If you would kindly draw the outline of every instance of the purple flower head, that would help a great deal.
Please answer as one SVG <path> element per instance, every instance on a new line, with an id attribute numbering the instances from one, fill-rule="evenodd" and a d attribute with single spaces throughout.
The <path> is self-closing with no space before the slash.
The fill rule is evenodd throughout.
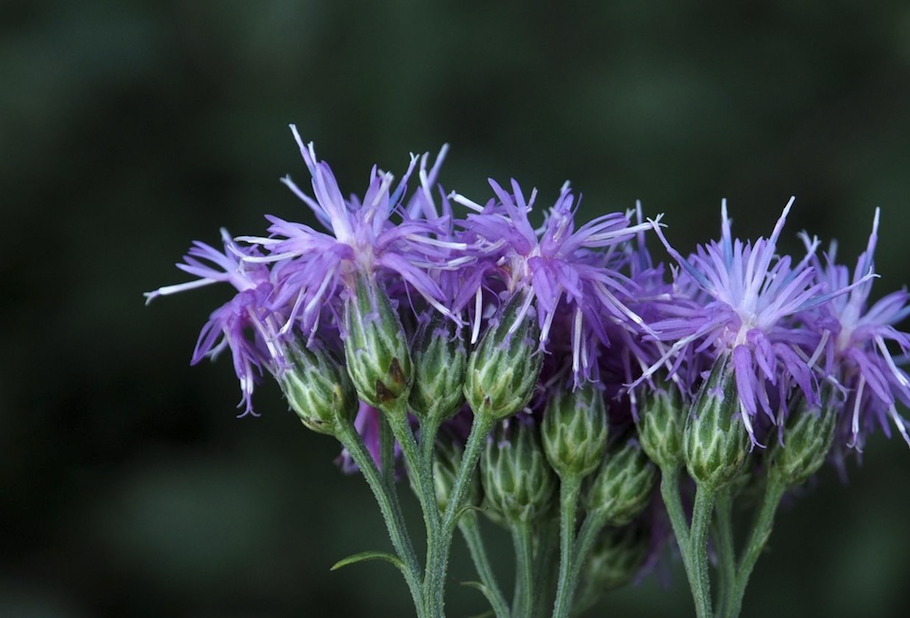
<path id="1" fill-rule="evenodd" d="M 239 247 L 231 238 L 227 230 L 221 229 L 224 252 L 220 251 L 205 243 L 196 241 L 178 268 L 199 278 L 186 283 L 163 287 L 145 294 L 148 303 L 156 298 L 220 282 L 231 284 L 237 292 L 233 299 L 215 310 L 200 332 L 191 362 L 195 364 L 208 357 L 214 360 L 226 347 L 231 350 L 235 372 L 241 385 L 242 397 L 241 403 L 245 408 L 241 416 L 248 414 L 256 415 L 252 407 L 252 396 L 254 388 L 265 368 L 274 373 L 284 362 L 283 344 L 275 335 L 277 324 L 274 316 L 270 316 L 264 308 L 273 286 L 268 268 L 261 264 L 246 261 L 243 257 L 255 257 L 259 255 L 255 249 Z"/>
<path id="2" fill-rule="evenodd" d="M 281 333 L 289 331 L 297 324 L 312 337 L 324 308 L 338 299 L 340 290 L 351 289 L 356 273 L 397 277 L 443 314 L 450 315 L 449 310 L 440 302 L 445 297 L 438 284 L 426 271 L 450 258 L 450 252 L 461 246 L 434 236 L 440 225 L 425 218 L 412 218 L 402 203 L 407 181 L 420 159 L 412 156 L 410 166 L 397 186 L 393 188 L 393 176 L 374 167 L 370 175 L 368 188 L 362 199 L 355 196 L 345 200 L 328 164 L 317 159 L 312 143 L 305 145 L 292 124 L 291 129 L 312 178 L 313 197 L 309 196 L 287 177 L 282 180 L 314 213 L 327 232 L 319 231 L 307 225 L 268 216 L 270 237 L 245 236 L 237 239 L 261 246 L 269 253 L 265 256 L 243 258 L 248 261 L 274 264 L 272 270 L 280 285 L 271 302 L 273 307 L 286 309 L 287 318 Z M 428 174 L 425 168 L 426 157 L 422 158 L 421 177 L 425 185 L 432 185 L 445 152 L 445 148 Z M 393 223 L 392 216 L 397 214 L 400 221 Z"/>
<path id="3" fill-rule="evenodd" d="M 828 291 L 852 287 L 849 293 L 834 298 L 824 308 L 823 318 L 828 317 L 835 321 L 830 349 L 834 375 L 847 390 L 846 409 L 849 413 L 849 446 L 861 450 L 866 437 L 877 425 L 890 437 L 890 419 L 909 445 L 908 422 L 897 412 L 896 402 L 910 407 L 910 379 L 905 371 L 898 366 L 899 360 L 906 360 L 910 347 L 910 334 L 894 328 L 910 314 L 910 294 L 904 289 L 889 294 L 871 305 L 869 299 L 873 283 L 867 274 L 874 269 L 874 253 L 876 246 L 880 212 L 876 209 L 872 229 L 866 250 L 859 257 L 851 279 L 849 268 L 836 264 L 836 243 L 832 243 L 825 268 L 818 265 L 819 277 Z M 887 343 L 892 341 L 902 352 L 897 361 Z"/>
<path id="4" fill-rule="evenodd" d="M 536 229 L 528 221 L 537 193 L 534 189 L 527 200 L 516 181 L 512 181 L 512 194 L 490 179 L 495 196 L 483 207 L 459 194 L 453 194 L 453 199 L 474 211 L 464 223 L 466 242 L 479 257 L 456 305 L 473 295 L 479 296 L 484 282 L 493 276 L 501 281 L 506 296 L 528 291 L 522 315 L 534 307 L 540 328 L 540 348 L 546 351 L 551 330 L 557 320 L 565 320 L 569 326 L 571 345 L 571 364 L 576 383 L 596 378 L 594 360 L 598 343 L 609 344 L 604 320 L 640 326 L 644 324 L 622 299 L 634 296 L 635 283 L 618 271 L 626 257 L 622 246 L 639 232 L 649 228 L 650 224 L 632 225 L 626 214 L 616 213 L 600 216 L 576 230 L 574 220 L 577 204 L 568 184 L 564 184 L 555 203 L 549 210 L 542 228 Z"/>
<path id="5" fill-rule="evenodd" d="M 823 343 L 821 335 L 796 323 L 791 316 L 825 302 L 845 290 L 839 289 L 826 294 L 822 283 L 817 281 L 811 259 L 817 244 L 811 244 L 807 257 L 795 265 L 790 256 L 776 254 L 777 242 L 793 202 L 791 197 L 768 239 L 760 238 L 753 243 L 733 238 L 725 200 L 722 204 L 722 239 L 698 247 L 695 254 L 686 259 L 670 246 L 658 225 L 654 226 L 655 231 L 681 269 L 676 279 L 679 290 L 689 290 L 690 301 L 670 303 L 663 308 L 666 317 L 651 324 L 659 342 L 672 343 L 661 358 L 644 373 L 640 381 L 682 355 L 732 353 L 741 417 L 754 444 L 760 444 L 755 434 L 754 419 L 760 410 L 778 426 L 787 414 L 787 402 L 791 389 L 798 388 L 812 405 L 819 403 L 819 380 L 816 365 Z"/>

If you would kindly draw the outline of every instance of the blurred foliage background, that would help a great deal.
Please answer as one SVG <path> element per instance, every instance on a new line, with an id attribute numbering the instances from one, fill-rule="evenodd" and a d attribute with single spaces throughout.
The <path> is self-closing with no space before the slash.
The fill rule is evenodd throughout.
<path id="1" fill-rule="evenodd" d="M 567 177 L 584 195 L 582 218 L 629 207 L 640 197 L 648 214 L 665 213 L 669 238 L 684 251 L 718 233 L 720 199 L 727 196 L 739 235 L 767 234 L 791 193 L 798 196 L 783 249 L 798 251 L 797 230 L 840 239 L 843 258 L 851 262 L 864 246 L 876 205 L 883 209 L 878 262 L 879 296 L 910 281 L 906 239 L 910 213 L 910 7 L 906 3 L 829 1 L 573 3 L 558 9 L 545 2 L 264 0 L 258 1 L 5 0 L 0 7 L 0 196 L 4 258 L 0 262 L 3 370 L 0 374 L 0 615 L 26 618 L 411 616 L 407 591 L 392 568 L 370 563 L 329 574 L 328 567 L 347 554 L 388 545 L 366 485 L 336 471 L 332 440 L 305 431 L 269 384 L 256 395 L 261 418 L 234 419 L 238 392 L 228 359 L 190 369 L 188 361 L 198 330 L 227 291 L 209 288 L 144 307 L 141 292 L 184 280 L 174 266 L 194 238 L 216 243 L 219 225 L 237 234 L 264 231 L 263 213 L 301 218 L 305 208 L 276 180 L 287 172 L 304 179 L 306 172 L 286 125 L 293 121 L 333 167 L 345 191 L 362 193 L 371 164 L 401 172 L 408 154 L 453 144 L 442 178 L 447 187 L 484 201 L 487 175 L 538 186 L 545 204 Z M 830 471 L 779 516 L 769 553 L 758 563 L 744 616 L 900 616 L 910 567 L 910 453 L 901 440 L 878 437 L 844 484 Z M 639 617 L 693 614 L 679 560 L 654 578 L 606 598 L 599 615 Z M 456 584 L 475 577 L 460 547 L 451 570 L 450 616 L 468 616 L 485 610 L 480 594 Z M 492 541 L 503 569 L 510 567 L 510 547 L 502 534 Z M 409 516 L 420 525 L 409 496 Z"/>

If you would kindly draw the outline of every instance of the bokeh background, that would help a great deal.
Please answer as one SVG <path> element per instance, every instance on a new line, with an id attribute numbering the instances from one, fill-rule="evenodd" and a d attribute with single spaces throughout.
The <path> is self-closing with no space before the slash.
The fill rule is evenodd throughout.
<path id="1" fill-rule="evenodd" d="M 352 552 L 388 546 L 366 485 L 336 471 L 332 440 L 305 431 L 270 384 L 256 394 L 261 418 L 235 419 L 238 390 L 228 361 L 188 367 L 197 331 L 227 291 L 208 288 L 143 307 L 142 292 L 184 280 L 174 266 L 194 238 L 216 243 L 220 225 L 237 234 L 262 232 L 265 213 L 304 218 L 305 209 L 277 180 L 286 173 L 306 177 L 287 124 L 293 121 L 332 165 L 346 192 L 362 192 L 372 163 L 401 172 L 408 154 L 453 145 L 442 179 L 447 186 L 484 201 L 487 175 L 539 187 L 544 204 L 567 178 L 584 194 L 583 217 L 630 207 L 640 198 L 649 214 L 665 212 L 669 238 L 684 251 L 718 233 L 720 199 L 727 196 L 738 234 L 767 234 L 791 193 L 797 198 L 783 248 L 798 251 L 797 230 L 840 239 L 843 258 L 852 261 L 864 246 L 876 205 L 883 209 L 878 260 L 879 296 L 910 281 L 907 235 L 910 212 L 910 5 L 897 1 L 833 1 L 574 3 L 454 1 L 226 1 L 5 0 L 0 6 L 0 325 L 0 616 L 29 618 L 134 617 L 253 618 L 411 615 L 407 591 L 392 568 L 368 563 L 330 574 L 329 565 Z M 904 616 L 910 557 L 910 448 L 879 436 L 843 484 L 831 470 L 779 516 L 769 552 L 758 564 L 743 616 Z M 687 586 L 678 561 L 660 576 L 606 598 L 596 612 L 616 617 L 691 616 Z M 479 593 L 456 585 L 475 576 L 460 547 L 451 570 L 450 616 L 469 616 L 486 610 Z M 503 535 L 487 529 L 502 569 L 509 567 L 510 549 Z M 419 525 L 410 496 L 408 516 Z"/>

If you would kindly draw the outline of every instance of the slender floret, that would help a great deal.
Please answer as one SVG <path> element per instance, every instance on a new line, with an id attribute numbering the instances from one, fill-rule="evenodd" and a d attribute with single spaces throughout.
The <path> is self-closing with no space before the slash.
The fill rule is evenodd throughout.
<path id="1" fill-rule="evenodd" d="M 253 261 L 247 262 L 244 257 L 255 258 L 261 255 L 253 248 L 243 248 L 236 244 L 226 230 L 222 228 L 221 233 L 224 251 L 220 251 L 205 243 L 196 241 L 178 268 L 199 278 L 186 283 L 166 286 L 145 294 L 148 303 L 156 298 L 220 282 L 231 284 L 237 292 L 233 299 L 215 310 L 200 332 L 191 363 L 196 364 L 206 357 L 213 359 L 227 347 L 231 350 L 235 372 L 241 384 L 243 413 L 256 415 L 252 407 L 253 387 L 266 368 L 273 373 L 283 364 L 283 345 L 276 337 L 276 319 L 264 310 L 267 297 L 272 293 L 273 287 L 268 267 Z"/>
<path id="2" fill-rule="evenodd" d="M 872 283 L 865 274 L 874 269 L 874 253 L 876 247 L 880 212 L 876 209 L 872 229 L 866 249 L 859 257 L 851 279 L 849 268 L 836 263 L 836 243 L 832 243 L 825 268 L 818 266 L 820 279 L 829 291 L 853 286 L 849 293 L 835 298 L 825 306 L 823 317 L 830 316 L 836 321 L 831 345 L 833 356 L 829 361 L 832 373 L 848 392 L 845 410 L 849 419 L 849 446 L 861 449 L 866 437 L 877 425 L 890 436 L 890 419 L 909 445 L 908 421 L 899 414 L 896 407 L 897 402 L 910 407 L 910 377 L 898 365 L 910 351 L 910 334 L 897 330 L 896 326 L 910 314 L 910 294 L 904 289 L 894 292 L 870 305 Z M 901 353 L 897 360 L 888 346 L 889 341 L 897 346 Z"/>
<path id="3" fill-rule="evenodd" d="M 444 295 L 438 284 L 426 271 L 428 267 L 444 266 L 442 256 L 448 257 L 448 251 L 461 245 L 434 236 L 439 227 L 426 219 L 411 218 L 402 203 L 407 181 L 419 161 L 419 157 L 412 157 L 410 165 L 397 188 L 393 188 L 393 176 L 374 167 L 370 175 L 369 185 L 362 201 L 355 196 L 344 199 L 328 163 L 318 160 L 312 143 L 304 144 L 295 127 L 290 127 L 311 176 L 314 198 L 309 196 L 287 177 L 282 180 L 315 214 L 327 231 L 321 232 L 307 225 L 268 215 L 270 237 L 243 236 L 239 240 L 261 246 L 268 252 L 267 256 L 243 258 L 249 261 L 274 264 L 273 271 L 282 286 L 272 302 L 273 308 L 287 307 L 287 320 L 282 330 L 286 332 L 299 322 L 303 332 L 313 336 L 323 309 L 337 299 L 342 290 L 352 290 L 357 273 L 372 277 L 377 273 L 397 277 L 443 314 L 448 315 L 450 310 L 440 303 Z M 428 176 L 422 165 L 421 174 L 425 185 L 433 185 L 445 148 Z M 396 225 L 390 218 L 397 213 L 401 219 Z"/>
<path id="4" fill-rule="evenodd" d="M 819 402 L 819 377 L 814 369 L 822 338 L 820 334 L 800 327 L 790 318 L 800 312 L 823 303 L 843 289 L 826 294 L 822 283 L 817 281 L 811 260 L 816 244 L 810 245 L 807 257 L 794 265 L 790 256 L 777 256 L 777 242 L 793 203 L 791 197 L 768 239 L 760 238 L 753 243 L 733 238 L 725 200 L 722 204 L 722 239 L 698 247 L 695 254 L 686 259 L 670 246 L 659 226 L 653 226 L 667 250 L 681 268 L 677 278 L 680 289 L 690 288 L 690 302 L 676 302 L 663 307 L 665 317 L 651 324 L 659 341 L 672 344 L 662 358 L 644 373 L 641 381 L 673 359 L 694 352 L 716 354 L 731 351 L 741 417 L 754 444 L 759 444 L 754 427 L 755 418 L 760 410 L 774 423 L 779 423 L 787 414 L 787 402 L 792 388 L 798 388 L 812 405 Z"/>
<path id="5" fill-rule="evenodd" d="M 473 210 L 464 223 L 466 244 L 476 251 L 479 259 L 472 267 L 480 276 L 467 277 L 470 284 L 463 286 L 460 303 L 474 295 L 480 298 L 484 278 L 497 277 L 501 279 L 507 297 L 526 292 L 522 316 L 534 307 L 540 329 L 540 347 L 545 350 L 554 321 L 563 317 L 570 323 L 572 347 L 571 367 L 577 383 L 594 378 L 596 352 L 594 348 L 598 343 L 609 344 L 604 319 L 640 327 L 644 324 L 623 299 L 634 297 L 636 285 L 617 269 L 626 256 L 620 247 L 651 224 L 632 225 L 626 214 L 614 213 L 600 216 L 576 230 L 574 220 L 577 204 L 568 183 L 563 186 L 542 227 L 535 230 L 528 219 L 538 192 L 534 189 L 527 199 L 516 181 L 512 181 L 511 194 L 494 181 L 489 180 L 495 195 L 484 207 L 459 194 L 451 195 L 455 201 Z"/>

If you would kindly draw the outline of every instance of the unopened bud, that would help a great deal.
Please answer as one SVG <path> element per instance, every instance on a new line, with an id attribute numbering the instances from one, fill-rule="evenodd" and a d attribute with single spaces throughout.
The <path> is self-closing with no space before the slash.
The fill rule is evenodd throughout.
<path id="1" fill-rule="evenodd" d="M 462 409 L 464 402 L 464 384 L 468 358 L 466 343 L 462 337 L 458 326 L 453 320 L 434 314 L 432 318 L 418 330 L 413 351 L 413 363 L 415 379 L 409 399 L 412 412 L 420 419 L 432 418 L 437 422 L 445 421 Z"/>
<path id="2" fill-rule="evenodd" d="M 586 586 L 603 592 L 610 591 L 621 587 L 632 581 L 644 565 L 650 551 L 651 531 L 648 525 L 639 520 L 626 526 L 620 527 L 607 526 L 602 530 L 585 563 L 584 572 Z"/>
<path id="3" fill-rule="evenodd" d="M 810 407 L 803 402 L 797 409 L 792 412 L 783 430 L 782 443 L 776 441 L 770 449 L 771 467 L 790 486 L 800 485 L 817 472 L 824 462 L 830 449 L 834 437 L 836 421 L 836 413 L 832 406 Z"/>
<path id="4" fill-rule="evenodd" d="M 569 387 L 554 389 L 548 400 L 541 431 L 543 444 L 548 460 L 562 479 L 568 476 L 585 477 L 598 468 L 606 449 L 608 430 L 604 392 L 591 383 L 573 390 Z"/>
<path id="5" fill-rule="evenodd" d="M 600 518 L 609 525 L 618 526 L 626 525 L 644 510 L 650 501 L 657 474 L 656 467 L 645 454 L 637 440 L 630 439 L 608 450 L 599 470 L 585 492 L 585 507 L 589 514 Z"/>
<path id="6" fill-rule="evenodd" d="M 412 364 L 407 342 L 398 316 L 392 307 L 388 296 L 384 289 L 370 275 L 358 274 L 355 280 L 355 285 L 345 303 L 344 326 L 346 333 L 344 344 L 348 370 L 359 397 L 366 403 L 385 412 L 394 409 L 405 409 L 401 404 L 407 401 L 413 379 Z"/>
<path id="7" fill-rule="evenodd" d="M 643 394 L 639 418 L 637 425 L 640 442 L 648 457 L 662 469 L 677 469 L 683 462 L 683 438 L 685 423 L 685 413 L 679 388 L 674 384 L 668 382 L 665 386 Z"/>
<path id="8" fill-rule="evenodd" d="M 526 307 L 527 292 L 515 294 L 502 308 L 496 318 L 492 319 L 481 341 L 470 355 L 464 391 L 467 400 L 475 414 L 495 420 L 501 420 L 521 410 L 530 400 L 538 379 L 542 363 L 542 355 L 538 351 L 538 326 L 533 311 Z"/>
<path id="9" fill-rule="evenodd" d="M 481 478 L 487 504 L 495 513 L 511 523 L 531 523 L 548 510 L 557 484 L 555 474 L 547 462 L 538 435 L 538 428 L 532 423 L 510 421 L 503 424 L 495 432 L 492 440 L 488 441 L 481 457 Z"/>
<path id="10" fill-rule="evenodd" d="M 729 483 L 739 474 L 749 452 L 750 439 L 740 415 L 736 384 L 731 354 L 724 354 L 718 358 L 708 378 L 702 385 L 695 399 L 691 413 L 687 420 L 684 437 L 684 456 L 689 474 L 696 482 L 712 489 L 718 489 Z"/>
<path id="11" fill-rule="evenodd" d="M 350 378 L 342 365 L 327 351 L 316 349 L 309 349 L 300 342 L 294 342 L 288 346 L 286 357 L 289 366 L 276 376 L 280 386 L 291 407 L 298 415 L 305 426 L 317 432 L 335 436 L 339 423 L 343 422 L 352 423 L 358 409 L 358 399 Z"/>

